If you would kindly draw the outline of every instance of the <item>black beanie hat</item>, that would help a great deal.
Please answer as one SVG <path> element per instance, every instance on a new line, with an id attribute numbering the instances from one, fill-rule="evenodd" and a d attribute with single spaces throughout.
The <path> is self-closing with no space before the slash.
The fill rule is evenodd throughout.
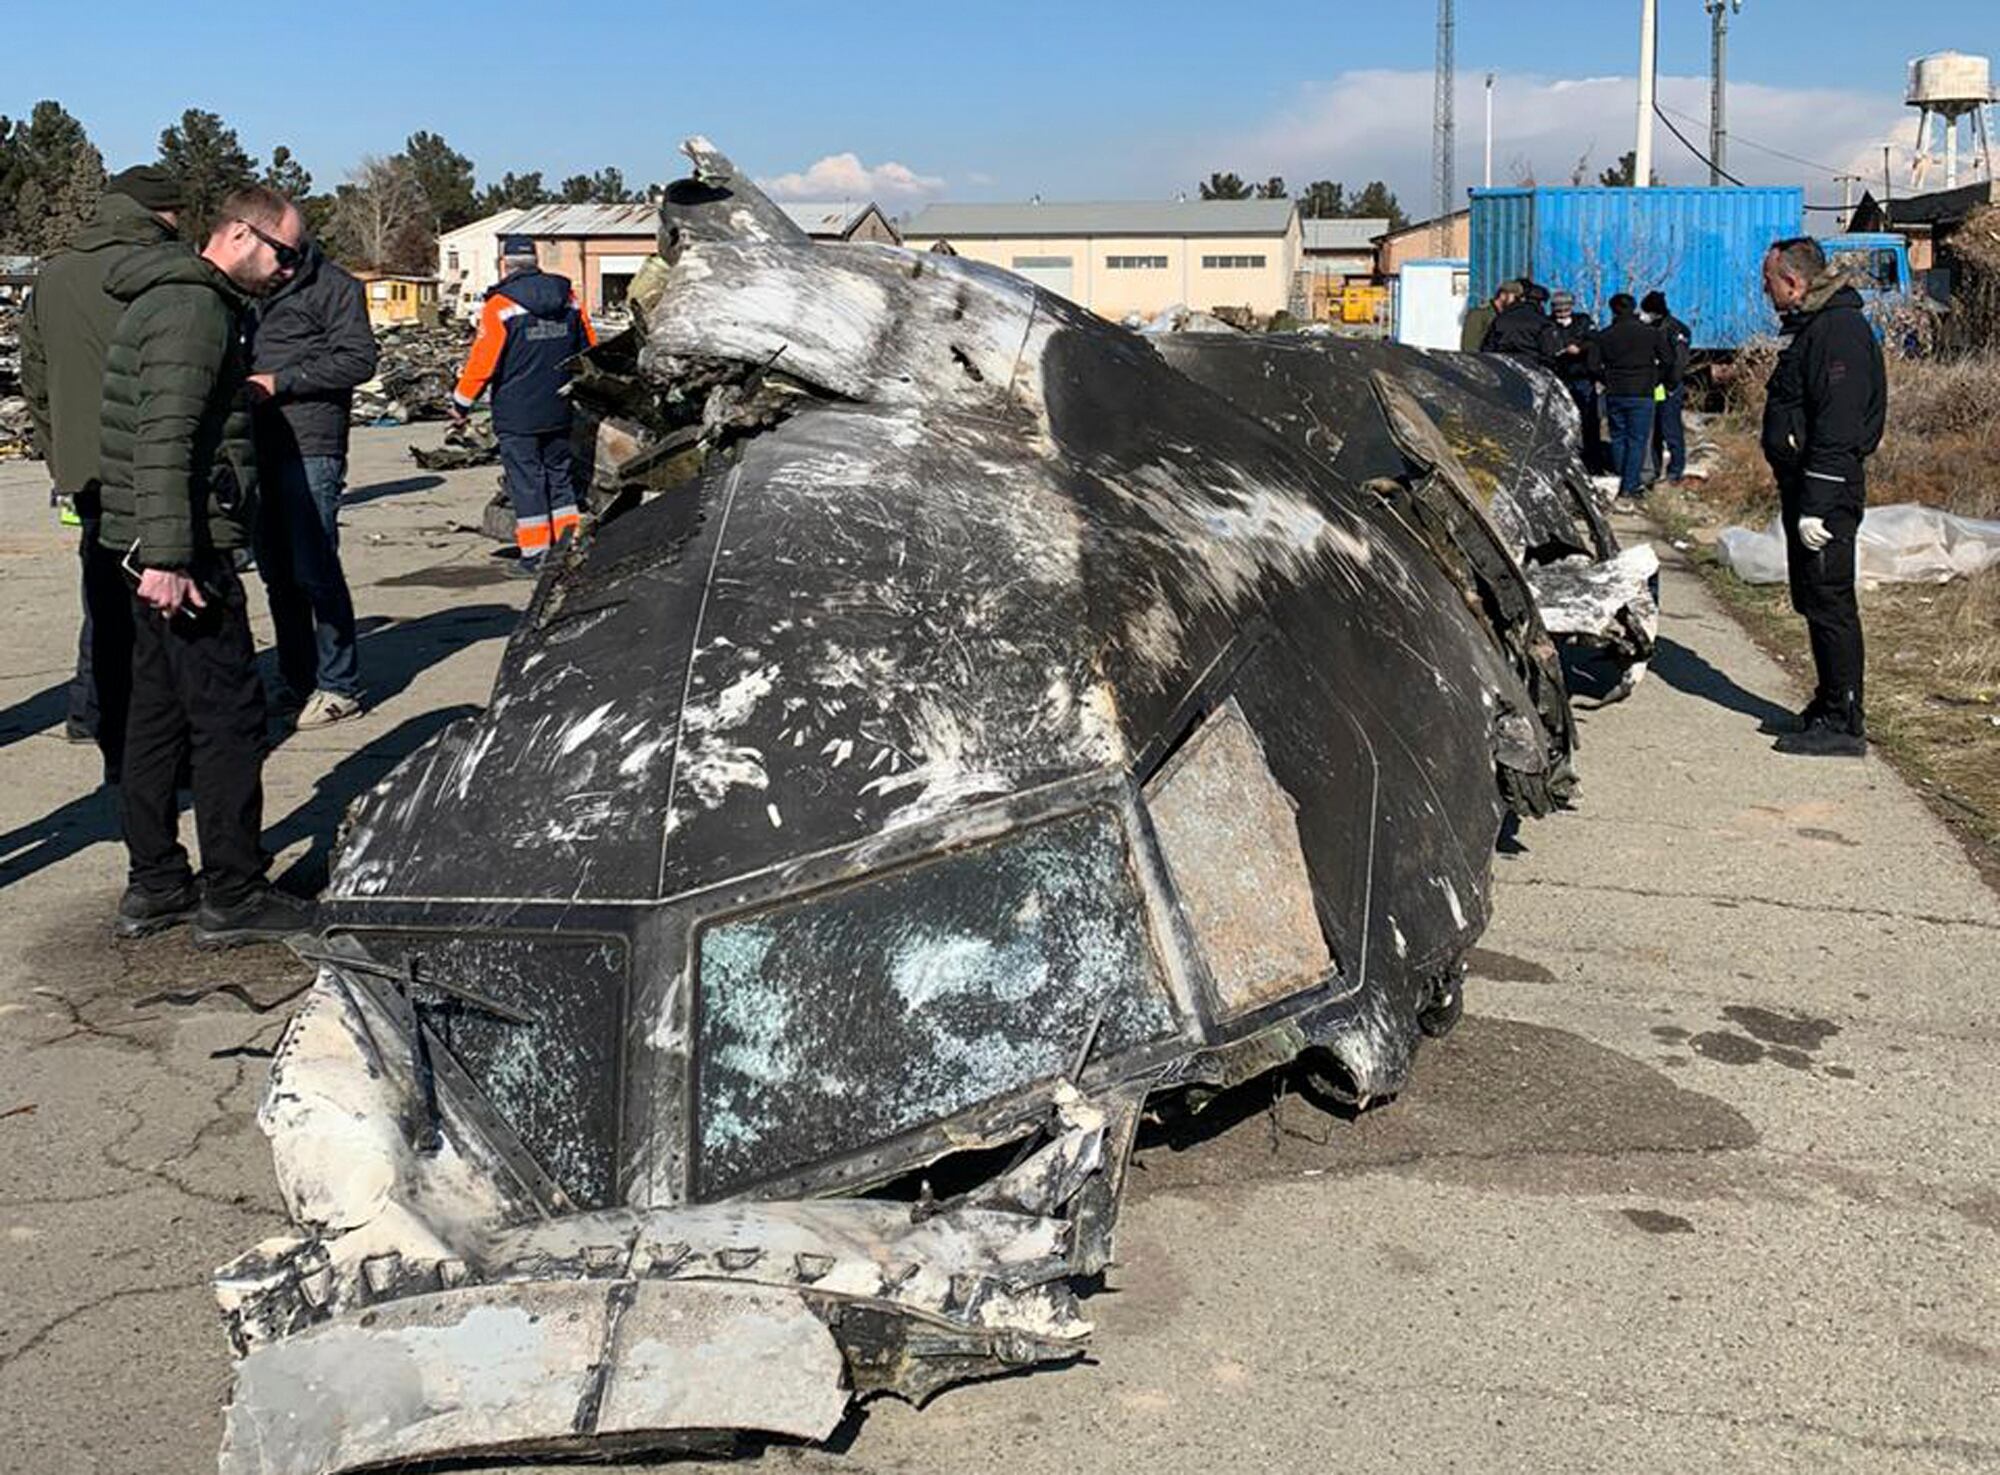
<path id="1" fill-rule="evenodd" d="M 124 170 L 107 181 L 106 192 L 124 195 L 148 210 L 159 211 L 183 209 L 187 203 L 180 181 L 166 168 L 156 165 L 137 165 Z"/>
<path id="2" fill-rule="evenodd" d="M 1668 310 L 1667 299 L 1662 291 L 1654 290 L 1647 293 L 1642 300 L 1640 306 L 1642 311 L 1656 315 L 1665 315 Z"/>

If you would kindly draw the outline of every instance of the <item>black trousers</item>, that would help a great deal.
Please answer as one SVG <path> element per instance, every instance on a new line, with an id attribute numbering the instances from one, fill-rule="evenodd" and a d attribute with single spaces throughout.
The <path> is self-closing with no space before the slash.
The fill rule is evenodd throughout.
<path id="1" fill-rule="evenodd" d="M 262 885 L 267 863 L 261 844 L 266 711 L 241 578 L 224 564 L 199 573 L 206 608 L 166 618 L 130 595 L 133 642 L 130 703 L 124 752 L 123 817 L 132 884 L 155 894 L 171 891 L 190 880 L 190 860 L 177 835 L 177 779 L 184 759 L 191 773 L 196 825 L 208 901 L 219 906 L 234 905 Z"/>
<path id="2" fill-rule="evenodd" d="M 90 729 L 103 756 L 105 782 L 116 786 L 121 778 L 132 656 L 133 626 L 129 583 L 120 568 L 121 552 L 103 546 L 98 540 L 100 522 L 95 518 L 84 519 L 80 555 L 82 574 L 83 623 L 80 634 L 77 669 L 70 689 L 69 716 Z"/>
<path id="3" fill-rule="evenodd" d="M 1820 706 L 1858 721 L 1863 705 L 1865 650 L 1855 584 L 1856 539 L 1863 512 L 1866 485 L 1858 480 L 1834 489 L 1830 483 L 1815 484 L 1813 502 L 1831 534 L 1831 541 L 1817 552 L 1807 549 L 1797 535 L 1806 484 L 1802 477 L 1788 476 L 1780 480 L 1782 521 L 1787 541 L 1788 569 L 1792 608 L 1806 620 L 1817 680 L 1816 697 Z"/>

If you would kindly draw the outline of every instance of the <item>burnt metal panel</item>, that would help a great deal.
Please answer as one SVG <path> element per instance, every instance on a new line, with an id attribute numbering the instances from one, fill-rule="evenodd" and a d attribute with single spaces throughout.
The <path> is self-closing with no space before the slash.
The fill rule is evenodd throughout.
<path id="1" fill-rule="evenodd" d="M 1204 724 L 1147 785 L 1145 800 L 1176 891 L 1213 980 L 1223 1017 L 1232 1017 L 1312 987 L 1334 962 L 1319 927 L 1311 877 L 1300 849 L 1296 804 L 1272 775 L 1260 744 L 1233 700 Z"/>
<path id="2" fill-rule="evenodd" d="M 1027 828 L 1018 835 L 832 891 L 796 899 L 708 925 L 698 934 L 698 1006 L 695 1057 L 696 1196 L 736 1192 L 756 1181 L 1061 1078 L 1090 1055 L 1116 1055 L 1169 1035 L 1176 1023 L 1118 818 L 1108 810 L 1094 809 Z"/>

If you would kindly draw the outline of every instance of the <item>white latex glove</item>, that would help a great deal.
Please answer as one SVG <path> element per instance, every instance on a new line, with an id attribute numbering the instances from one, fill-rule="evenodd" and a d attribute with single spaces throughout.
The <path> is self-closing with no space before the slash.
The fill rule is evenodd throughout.
<path id="1" fill-rule="evenodd" d="M 1798 535 L 1800 540 L 1808 550 L 1816 553 L 1825 547 L 1831 540 L 1831 534 L 1822 518 L 1802 515 L 1798 524 Z"/>

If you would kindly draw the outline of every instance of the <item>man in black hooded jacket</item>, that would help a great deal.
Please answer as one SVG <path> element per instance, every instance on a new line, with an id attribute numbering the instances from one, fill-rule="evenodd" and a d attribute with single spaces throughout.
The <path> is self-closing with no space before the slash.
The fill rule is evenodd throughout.
<path id="1" fill-rule="evenodd" d="M 1823 250 L 1811 237 L 1778 241 L 1765 256 L 1764 289 L 1783 320 L 1782 350 L 1769 380 L 1761 446 L 1779 487 L 1793 607 L 1807 622 L 1817 679 L 1814 695 L 1795 726 L 1774 745 L 1779 752 L 1816 756 L 1859 756 L 1867 750 L 1863 706 L 1864 643 L 1855 590 L 1856 541 L 1865 502 L 1865 461 L 1880 445 L 1886 418 L 1887 390 L 1882 351 L 1862 311 L 1862 298 L 1839 273 L 1829 270 Z"/>
<path id="2" fill-rule="evenodd" d="M 353 604 L 339 556 L 338 512 L 345 478 L 353 388 L 374 376 L 379 355 L 360 284 L 308 240 L 299 269 L 256 307 L 250 391 L 256 404 L 255 435 L 261 500 L 257 557 L 269 600 L 284 691 L 277 693 L 279 708 L 297 712 L 297 726 L 307 729 L 350 718 L 361 712 L 361 684 Z"/>

